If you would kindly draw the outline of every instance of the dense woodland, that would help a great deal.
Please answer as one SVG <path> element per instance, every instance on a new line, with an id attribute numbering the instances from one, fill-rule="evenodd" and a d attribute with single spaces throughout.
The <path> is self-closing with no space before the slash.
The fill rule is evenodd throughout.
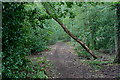
<path id="1" fill-rule="evenodd" d="M 2 77 L 5 78 L 49 78 L 47 74 L 45 69 L 50 66 L 48 61 L 47 61 L 45 57 L 39 59 L 39 63 L 44 64 L 46 65 L 44 66 L 37 66 L 38 63 L 36 63 L 32 61 L 28 58 L 28 56 L 43 52 L 44 51 L 50 50 L 49 45 L 53 45 L 57 42 L 69 42 L 73 47 L 74 45 L 74 49 L 78 56 L 83 58 L 87 60 L 87 59 L 92 60 L 98 60 L 101 58 L 99 55 L 101 53 L 103 54 L 100 56 L 104 56 L 104 54 L 114 55 L 109 62 L 113 64 L 120 63 L 120 3 L 118 2 L 55 2 L 51 3 L 45 2 L 40 3 L 26 2 L 16 3 L 18 2 L 3 2 L 2 5 L 2 59 Z M 93 55 L 97 56 L 97 59 L 94 59 Z M 94 54 L 92 55 L 92 57 L 90 53 Z"/>

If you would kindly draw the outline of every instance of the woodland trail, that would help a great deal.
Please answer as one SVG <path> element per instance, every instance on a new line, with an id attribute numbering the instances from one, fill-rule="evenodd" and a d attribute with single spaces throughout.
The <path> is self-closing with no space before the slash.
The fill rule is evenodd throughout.
<path id="1" fill-rule="evenodd" d="M 77 56 L 78 55 L 73 54 L 74 52 L 73 47 L 70 46 L 65 44 L 66 43 L 60 42 L 57 43 L 49 48 L 53 49 L 45 55 L 48 59 L 49 60 L 54 64 L 54 67 L 52 68 L 55 68 L 50 70 L 53 71 L 49 73 L 52 75 L 49 75 L 55 78 L 81 78 L 86 77 L 90 78 L 88 77 L 92 77 L 95 75 L 91 72 L 93 71 L 92 68 L 87 65 L 80 63 L 80 61 Z"/>
<path id="2" fill-rule="evenodd" d="M 61 42 L 57 42 L 56 44 L 49 46 L 51 49 L 52 50 L 43 52 L 43 54 L 41 55 L 37 54 L 39 55 L 34 55 L 34 57 L 37 57 L 46 56 L 47 60 L 48 60 L 54 65 L 51 68 L 47 69 L 48 76 L 51 78 L 114 78 L 118 77 L 118 76 L 120 73 L 120 66 L 118 65 L 107 66 L 102 68 L 101 70 L 97 71 L 89 65 L 81 62 L 78 56 L 76 55 L 72 46 L 65 44 L 67 43 Z"/>

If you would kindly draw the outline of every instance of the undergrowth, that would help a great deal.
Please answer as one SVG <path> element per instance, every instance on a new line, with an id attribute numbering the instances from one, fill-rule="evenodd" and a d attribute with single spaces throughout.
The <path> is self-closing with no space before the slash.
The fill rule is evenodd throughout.
<path id="1" fill-rule="evenodd" d="M 31 67 L 32 75 L 30 71 L 29 73 L 29 77 L 27 78 L 34 78 L 47 79 L 48 77 L 46 71 L 46 69 L 50 67 L 51 64 L 50 61 L 46 60 L 46 57 L 36 57 L 38 58 L 34 58 L 34 62 L 33 59 L 31 59 L 32 63 L 31 62 L 32 66 Z"/>
<path id="2" fill-rule="evenodd" d="M 92 67 L 97 70 L 100 70 L 104 64 L 105 65 L 112 64 L 114 62 L 112 61 L 106 61 L 94 60 L 81 60 L 82 63 L 84 63 L 88 64 Z"/>

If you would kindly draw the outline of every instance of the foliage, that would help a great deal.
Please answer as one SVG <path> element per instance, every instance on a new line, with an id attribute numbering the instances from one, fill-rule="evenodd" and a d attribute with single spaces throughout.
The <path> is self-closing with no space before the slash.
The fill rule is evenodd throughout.
<path id="1" fill-rule="evenodd" d="M 37 12 L 36 8 L 30 9 L 30 10 L 25 7 L 29 5 L 33 5 L 32 4 L 24 3 L 3 3 L 3 37 L 3 45 L 2 43 L 3 49 L 3 56 L 2 54 L 3 60 L 3 70 L 2 75 L 3 73 L 3 78 L 26 78 L 28 76 L 27 72 L 30 68 L 29 67 L 30 64 L 29 63 L 30 61 L 29 60 L 25 58 L 25 56 L 38 51 L 44 51 L 42 50 L 46 49 L 46 43 L 44 39 L 44 35 L 45 31 L 41 25 L 39 25 L 43 22 L 41 22 L 37 19 L 41 16 L 37 16 L 40 14 L 35 14 L 35 10 Z M 33 6 L 35 6 L 34 4 Z"/>
<path id="2" fill-rule="evenodd" d="M 90 4 L 83 4 L 83 6 L 77 8 L 76 5 L 73 9 L 74 11 L 76 10 L 80 10 L 75 12 L 77 13 L 74 13 L 78 16 L 75 17 L 75 22 L 76 26 L 78 26 L 76 30 L 78 30 L 78 32 L 77 36 L 84 41 L 85 41 L 86 44 L 92 49 L 98 49 L 102 48 L 106 49 L 113 48 L 114 46 L 114 36 L 113 38 L 114 34 L 114 26 L 116 25 L 115 20 L 116 20 L 115 13 L 115 9 L 111 10 L 111 4 L 109 4 L 105 3 L 104 5 L 102 4 L 94 6 L 93 6 Z M 109 35 L 106 34 L 111 34 Z"/>
<path id="3" fill-rule="evenodd" d="M 74 50 L 78 53 L 76 54 L 80 57 L 86 58 L 89 58 L 90 54 L 88 53 L 83 49 L 82 50 L 80 45 L 78 48 L 77 46 Z"/>
<path id="4" fill-rule="evenodd" d="M 105 50 L 109 50 L 109 53 L 114 52 L 115 46 L 114 41 L 115 43 L 115 31 L 114 33 L 116 22 L 116 15 L 115 11 L 116 12 L 114 7 L 112 3 L 103 3 L 105 4 L 100 3 L 96 5 L 96 3 L 88 4 L 90 3 L 80 3 L 82 4 L 81 7 L 76 6 L 78 5 L 73 5 L 71 9 L 74 14 L 75 15 L 76 15 L 74 19 L 75 20 L 68 18 L 66 18 L 65 21 L 66 25 L 70 26 L 72 27 L 69 27 L 72 33 L 73 33 L 83 41 L 88 45 L 90 49 L 95 50 L 103 49 Z M 80 49 L 80 52 L 78 52 L 78 55 L 82 53 L 86 55 L 86 54 L 83 50 L 82 51 L 80 45 L 79 47 L 78 45 L 77 50 Z M 69 23 L 67 23 L 68 21 L 69 19 Z M 94 6 L 92 5 L 95 4 Z M 70 23 L 71 22 L 73 23 Z"/>
<path id="5" fill-rule="evenodd" d="M 51 63 L 45 59 L 47 58 L 45 57 L 41 57 L 34 59 L 29 59 L 33 62 L 31 64 L 33 65 L 29 68 L 31 69 L 28 74 L 28 78 L 39 78 L 43 79 L 48 78 L 46 71 L 46 69 L 50 67 L 51 65 Z M 33 61 L 34 60 L 36 61 Z"/>
<path id="6" fill-rule="evenodd" d="M 93 3 L 95 2 L 90 3 L 86 3 L 82 2 L 83 3 L 71 2 L 61 2 L 57 3 L 50 3 L 51 8 L 53 7 L 55 8 L 51 11 L 54 18 L 55 16 L 57 17 L 64 22 L 64 23 L 71 32 L 77 37 L 86 43 L 90 48 L 91 49 L 95 50 L 104 49 L 109 49 L 109 53 L 110 52 L 114 51 L 115 43 L 114 45 L 115 39 L 114 41 L 115 35 L 115 31 L 114 33 L 116 22 L 116 14 L 115 7 L 113 3 Z M 46 8 L 50 10 L 52 9 L 48 8 Z M 58 32 L 60 33 L 59 29 Z M 70 40 L 69 36 L 68 39 Z M 47 2 L 46 5 L 48 5 Z M 64 32 L 60 31 L 62 32 L 61 34 Z M 75 17 L 70 17 L 73 16 Z M 56 25 L 58 26 L 57 23 Z M 57 36 L 60 37 L 59 35 Z M 65 33 L 64 35 L 66 35 Z M 59 39 L 61 38 L 57 38 Z M 111 35 L 108 35 L 109 34 Z"/>

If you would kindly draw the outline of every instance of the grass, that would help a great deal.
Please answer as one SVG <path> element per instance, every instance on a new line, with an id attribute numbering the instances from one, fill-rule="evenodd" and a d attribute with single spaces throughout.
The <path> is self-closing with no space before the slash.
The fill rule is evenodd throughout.
<path id="1" fill-rule="evenodd" d="M 101 69 L 103 65 L 113 64 L 112 63 L 114 62 L 112 61 L 106 61 L 94 60 L 81 60 L 82 63 L 84 63 L 88 64 L 92 67 L 97 70 Z"/>
<path id="2" fill-rule="evenodd" d="M 94 60 L 83 60 L 82 62 L 88 63 L 89 64 L 98 65 L 102 65 L 112 63 L 114 61 L 106 61 Z"/>
<path id="3" fill-rule="evenodd" d="M 66 44 L 71 45 L 72 47 L 73 43 L 72 41 L 68 41 L 70 42 L 66 42 Z"/>

